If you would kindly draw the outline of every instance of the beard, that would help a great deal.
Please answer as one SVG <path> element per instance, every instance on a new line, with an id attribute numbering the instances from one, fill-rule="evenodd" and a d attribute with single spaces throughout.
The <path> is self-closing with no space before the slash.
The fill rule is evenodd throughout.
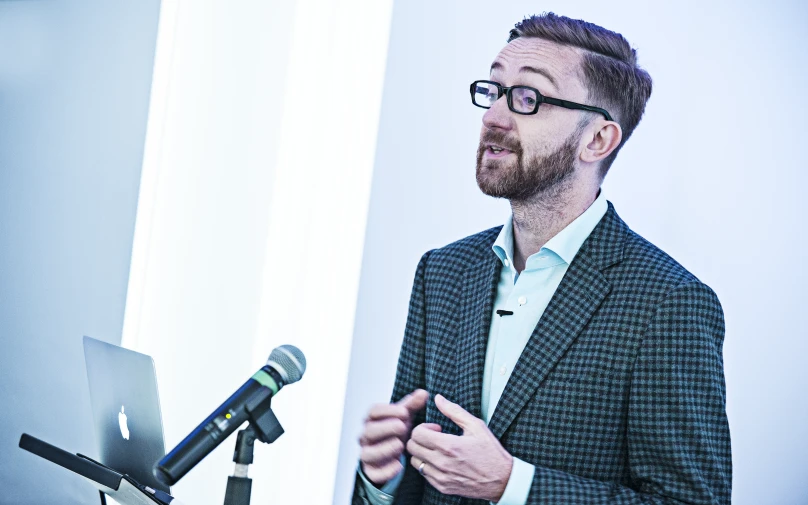
<path id="1" fill-rule="evenodd" d="M 486 130 L 480 141 L 477 154 L 476 177 L 478 186 L 485 195 L 515 201 L 528 201 L 539 195 L 562 190 L 564 182 L 571 178 L 575 170 L 575 161 L 577 157 L 577 146 L 582 132 L 579 128 L 569 136 L 559 148 L 549 154 L 543 155 L 536 155 L 526 159 L 521 144 L 499 131 Z M 483 166 L 483 159 L 486 143 L 492 143 L 511 151 L 517 160 L 488 159 Z"/>

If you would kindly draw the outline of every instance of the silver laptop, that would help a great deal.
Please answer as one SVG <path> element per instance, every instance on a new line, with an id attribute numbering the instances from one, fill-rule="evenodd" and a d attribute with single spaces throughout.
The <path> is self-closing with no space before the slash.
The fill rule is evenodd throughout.
<path id="1" fill-rule="evenodd" d="M 128 474 L 141 484 L 162 491 L 169 492 L 169 488 L 157 480 L 152 473 L 153 465 L 165 456 L 165 448 L 154 362 L 152 357 L 85 336 L 84 341 L 84 350 L 96 435 L 101 463 L 119 472 Z"/>

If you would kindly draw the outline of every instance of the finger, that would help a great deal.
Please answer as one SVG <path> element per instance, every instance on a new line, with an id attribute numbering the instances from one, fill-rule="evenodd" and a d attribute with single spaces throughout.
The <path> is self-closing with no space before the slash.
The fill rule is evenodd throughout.
<path id="1" fill-rule="evenodd" d="M 437 450 L 439 451 L 448 448 L 449 444 L 456 440 L 458 436 L 443 433 L 439 431 L 422 424 L 413 429 L 410 439 L 410 441 L 432 450 Z"/>
<path id="2" fill-rule="evenodd" d="M 480 420 L 468 412 L 460 406 L 448 400 L 443 396 L 438 394 L 435 398 L 435 403 L 440 412 L 442 413 L 460 427 L 464 432 L 468 429 L 473 429 L 479 424 Z"/>
<path id="3" fill-rule="evenodd" d="M 411 417 L 409 410 L 403 406 L 395 403 L 393 404 L 378 404 L 373 406 L 370 410 L 365 422 L 369 421 L 390 418 L 397 418 L 403 420 L 401 421 L 409 422 Z"/>
<path id="4" fill-rule="evenodd" d="M 427 460 L 423 460 L 417 457 L 411 457 L 410 462 L 411 466 L 429 482 L 432 486 L 437 488 L 438 484 L 436 478 L 441 476 L 441 471 Z"/>
<path id="5" fill-rule="evenodd" d="M 416 456 L 412 455 L 410 459 L 410 465 L 417 470 L 419 469 L 420 465 L 424 461 Z"/>
<path id="6" fill-rule="evenodd" d="M 428 392 L 422 389 L 417 389 L 414 391 L 395 403 L 398 405 L 405 407 L 411 415 L 417 413 L 425 407 L 429 397 Z"/>
<path id="7" fill-rule="evenodd" d="M 431 461 L 437 455 L 436 451 L 430 448 L 423 445 L 412 439 L 410 439 L 406 445 L 406 449 L 409 454 L 418 458 L 424 461 Z"/>
<path id="8" fill-rule="evenodd" d="M 425 460 L 415 456 L 410 457 L 410 465 L 421 473 L 420 469 L 422 463 L 424 464 L 422 476 L 427 477 L 428 475 L 428 469 L 430 468 L 430 464 Z"/>
<path id="9" fill-rule="evenodd" d="M 403 467 L 399 459 L 396 459 L 378 467 L 371 464 L 362 463 L 362 470 L 367 478 L 376 485 L 380 487 L 391 480 L 403 470 Z"/>
<path id="10" fill-rule="evenodd" d="M 397 418 L 386 418 L 378 420 L 368 421 L 360 438 L 359 442 L 361 446 L 371 445 L 390 438 L 398 438 L 404 440 L 407 436 L 410 429 L 409 424 Z"/>
<path id="11" fill-rule="evenodd" d="M 362 447 L 360 454 L 360 461 L 377 467 L 385 465 L 391 460 L 396 460 L 402 455 L 405 448 L 404 442 L 397 438 L 391 438 L 379 443 Z"/>
<path id="12" fill-rule="evenodd" d="M 423 428 L 428 429 L 432 431 L 438 432 L 442 432 L 442 428 L 439 424 L 431 423 L 423 423 L 419 425 Z"/>

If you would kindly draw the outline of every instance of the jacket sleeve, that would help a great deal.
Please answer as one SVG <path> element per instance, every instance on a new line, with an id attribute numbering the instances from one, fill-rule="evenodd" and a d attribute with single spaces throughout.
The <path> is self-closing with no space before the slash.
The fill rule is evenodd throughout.
<path id="1" fill-rule="evenodd" d="M 426 293 L 425 284 L 426 266 L 430 251 L 423 255 L 417 267 L 411 294 L 407 320 L 399 358 L 391 402 L 396 402 L 417 388 L 426 389 L 425 378 L 426 316 Z M 394 505 L 416 505 L 422 502 L 424 483 L 424 478 L 409 465 L 410 455 L 405 453 L 404 476 L 394 494 Z M 354 489 L 352 503 L 356 505 L 369 503 L 360 479 L 358 477 Z M 425 416 L 423 411 L 414 418 L 413 427 L 424 422 Z"/>
<path id="2" fill-rule="evenodd" d="M 537 465 L 528 501 L 532 504 L 564 503 L 569 504 L 653 504 L 657 505 L 694 504 L 729 505 L 731 495 L 731 454 L 729 430 L 726 414 L 722 348 L 724 336 L 724 318 L 720 304 L 712 289 L 697 281 L 682 284 L 671 290 L 660 304 L 646 331 L 634 366 L 628 412 L 628 455 L 632 480 L 624 486 L 583 478 Z"/>

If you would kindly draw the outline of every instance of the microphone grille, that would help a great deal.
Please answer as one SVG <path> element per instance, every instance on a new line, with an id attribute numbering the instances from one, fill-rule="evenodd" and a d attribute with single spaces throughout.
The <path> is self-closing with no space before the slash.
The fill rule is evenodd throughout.
<path id="1" fill-rule="evenodd" d="M 304 354 L 296 346 L 286 344 L 278 347 L 273 350 L 270 355 L 267 364 L 279 372 L 287 385 L 298 381 L 301 379 L 306 368 L 306 360 Z"/>

